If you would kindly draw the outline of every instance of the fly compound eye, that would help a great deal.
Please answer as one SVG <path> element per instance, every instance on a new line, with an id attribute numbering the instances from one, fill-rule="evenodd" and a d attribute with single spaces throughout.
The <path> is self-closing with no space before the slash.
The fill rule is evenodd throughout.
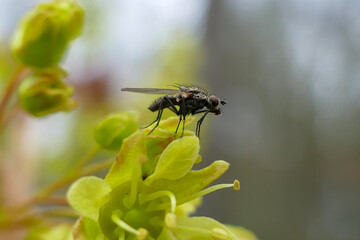
<path id="1" fill-rule="evenodd" d="M 209 102 L 211 103 L 213 107 L 217 107 L 218 106 L 220 102 L 218 98 L 214 96 L 210 96 L 209 98 Z"/>

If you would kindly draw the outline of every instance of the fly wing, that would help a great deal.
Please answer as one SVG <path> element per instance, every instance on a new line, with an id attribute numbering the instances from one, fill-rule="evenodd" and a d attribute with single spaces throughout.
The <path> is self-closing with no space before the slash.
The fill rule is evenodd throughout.
<path id="1" fill-rule="evenodd" d="M 138 93 L 153 94 L 161 94 L 165 95 L 170 94 L 180 94 L 181 92 L 180 90 L 176 89 L 170 89 L 152 88 L 122 88 L 121 91 L 134 92 Z"/>

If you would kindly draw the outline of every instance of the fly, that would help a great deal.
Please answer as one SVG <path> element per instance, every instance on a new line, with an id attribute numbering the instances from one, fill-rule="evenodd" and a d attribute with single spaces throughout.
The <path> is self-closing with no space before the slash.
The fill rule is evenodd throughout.
<path id="1" fill-rule="evenodd" d="M 179 121 L 175 133 L 176 134 L 179 128 L 181 122 L 183 122 L 181 138 L 183 136 L 185 125 L 185 119 L 187 115 L 193 115 L 203 113 L 203 114 L 197 123 L 196 130 L 196 136 L 200 136 L 200 128 L 202 123 L 204 119 L 209 113 L 213 113 L 216 115 L 220 115 L 221 113 L 220 105 L 225 105 L 227 101 L 220 99 L 214 95 L 209 95 L 207 91 L 198 87 L 191 86 L 187 87 L 182 86 L 178 86 L 178 89 L 143 88 L 122 88 L 121 91 L 125 91 L 132 92 L 150 94 L 164 94 L 164 96 L 158 98 L 153 101 L 148 108 L 150 110 L 153 112 L 158 111 L 157 118 L 152 122 L 143 128 L 148 127 L 156 122 L 155 127 L 148 133 L 150 134 L 156 129 L 159 124 L 164 109 L 168 108 L 178 116 L 179 116 Z"/>

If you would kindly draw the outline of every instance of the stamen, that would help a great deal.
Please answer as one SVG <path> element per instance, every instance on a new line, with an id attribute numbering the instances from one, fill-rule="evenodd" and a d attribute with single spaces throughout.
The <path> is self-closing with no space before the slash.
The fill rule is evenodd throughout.
<path id="1" fill-rule="evenodd" d="M 173 213 L 167 213 L 165 216 L 165 223 L 168 228 L 173 229 L 177 226 L 177 224 L 176 215 Z"/>
<path id="2" fill-rule="evenodd" d="M 125 231 L 119 231 L 119 233 L 118 240 L 125 240 Z"/>
<path id="3" fill-rule="evenodd" d="M 131 208 L 135 203 L 137 195 L 137 184 L 139 177 L 139 165 L 141 168 L 141 164 L 140 164 L 137 162 L 134 167 L 131 178 L 130 193 L 129 195 L 124 198 L 124 204 L 127 208 Z"/>
<path id="4" fill-rule="evenodd" d="M 178 205 L 180 205 L 182 204 L 190 201 L 208 194 L 215 191 L 219 190 L 220 189 L 233 187 L 236 191 L 237 184 L 236 181 L 239 182 L 236 180 L 231 184 L 220 184 L 209 187 L 198 192 L 188 196 L 178 201 Z M 155 206 L 152 206 L 151 210 L 154 211 L 164 210 L 165 209 L 169 207 L 167 202 L 162 204 L 159 204 Z"/>
<path id="5" fill-rule="evenodd" d="M 148 237 L 149 233 L 145 228 L 139 228 L 138 231 L 138 235 L 136 235 L 136 236 L 138 240 L 144 240 Z"/>
<path id="6" fill-rule="evenodd" d="M 240 189 L 240 182 L 237 180 L 234 181 L 234 186 L 233 187 L 235 191 L 239 191 Z"/>
<path id="7" fill-rule="evenodd" d="M 160 191 L 150 194 L 144 196 L 140 199 L 139 200 L 140 204 L 151 201 L 157 198 L 165 196 L 169 197 L 170 201 L 171 213 L 175 213 L 176 205 L 176 199 L 175 195 L 171 192 L 167 190 L 163 190 L 161 191 Z M 166 203 L 168 207 L 168 205 L 170 204 Z M 153 210 L 152 208 L 151 211 Z"/>
<path id="8" fill-rule="evenodd" d="M 135 235 L 137 239 L 142 240 L 146 239 L 146 238 L 148 235 L 148 231 L 144 228 L 140 228 L 137 230 L 132 227 L 125 222 L 121 220 L 117 214 L 118 213 L 113 213 L 111 217 L 112 221 L 119 227 L 126 231 Z M 121 238 L 121 235 L 120 236 Z"/>
<path id="9" fill-rule="evenodd" d="M 195 231 L 196 232 L 202 235 L 210 235 L 210 236 L 212 235 L 212 231 L 211 231 L 207 229 L 195 227 L 186 226 L 178 225 L 176 228 L 177 230 L 186 231 L 191 233 Z"/>
<path id="10" fill-rule="evenodd" d="M 125 222 L 121 220 L 117 214 L 115 213 L 113 213 L 111 218 L 113 222 L 121 228 L 128 232 L 133 233 L 131 234 L 137 235 L 138 233 L 138 231 L 137 230 L 133 228 Z"/>

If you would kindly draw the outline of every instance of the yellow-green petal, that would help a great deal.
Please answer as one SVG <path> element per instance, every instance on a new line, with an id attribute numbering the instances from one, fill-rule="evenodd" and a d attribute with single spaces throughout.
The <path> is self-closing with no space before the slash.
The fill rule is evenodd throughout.
<path id="1" fill-rule="evenodd" d="M 188 137 L 184 137 L 180 139 L 174 141 L 170 143 L 161 155 L 155 169 L 154 173 L 145 180 L 145 184 L 149 185 L 156 180 L 161 179 L 166 179 L 175 180 L 180 178 L 186 175 L 190 170 L 194 164 L 197 158 L 200 149 L 199 142 L 199 138 L 190 136 Z"/>
<path id="2" fill-rule="evenodd" d="M 185 218 L 178 218 L 177 228 L 176 226 L 173 230 L 166 229 L 161 233 L 158 239 L 163 240 L 170 240 L 174 239 L 189 240 L 238 240 L 238 238 L 224 225 L 211 218 L 205 217 L 193 217 L 189 218 L 187 217 Z"/>
<path id="3" fill-rule="evenodd" d="M 178 125 L 179 121 L 179 117 L 177 117 L 173 116 L 175 117 L 170 117 L 164 120 L 160 121 L 159 125 L 152 134 L 156 135 L 161 134 L 159 135 L 163 135 L 162 131 L 170 132 L 171 133 L 175 133 L 175 131 Z M 196 117 L 190 116 L 189 115 L 186 119 L 185 126 L 186 126 L 193 122 L 195 118 Z M 152 130 L 154 128 L 154 124 L 153 124 L 143 130 L 146 134 Z M 179 127 L 178 135 L 181 135 L 182 130 Z"/>
<path id="4" fill-rule="evenodd" d="M 185 203 L 178 206 L 177 206 L 175 214 L 180 217 L 187 217 L 191 214 L 195 213 L 197 207 L 199 207 L 202 203 L 202 198 L 198 198 L 191 201 Z"/>
<path id="5" fill-rule="evenodd" d="M 102 198 L 111 191 L 110 185 L 102 179 L 94 176 L 90 176 L 88 177 L 84 177 L 77 180 L 76 182 L 72 184 L 67 193 L 67 198 L 70 204 L 80 215 L 85 216 L 97 221 L 98 217 L 99 210 Z"/>
<path id="6" fill-rule="evenodd" d="M 114 188 L 119 185 L 128 181 L 131 179 L 135 165 L 139 162 L 145 162 L 147 158 L 146 155 L 146 150 L 144 142 L 144 137 L 142 132 L 138 130 L 138 132 L 132 135 L 124 140 L 119 153 L 117 156 L 116 160 L 112 166 L 109 172 L 105 177 L 105 181 L 109 183 L 112 188 Z"/>
<path id="7" fill-rule="evenodd" d="M 154 182 L 151 186 L 152 191 L 168 190 L 172 192 L 175 196 L 177 200 L 178 204 L 184 203 L 189 196 L 198 192 L 206 187 L 223 174 L 229 167 L 229 163 L 219 160 L 214 162 L 209 166 L 203 169 L 190 171 L 188 174 L 181 178 L 176 180 L 160 179 Z"/>
<path id="8" fill-rule="evenodd" d="M 106 240 L 105 236 L 102 233 L 99 225 L 98 222 L 97 222 L 90 218 L 84 217 L 80 217 L 75 224 L 73 232 L 74 240 Z"/>
<path id="9" fill-rule="evenodd" d="M 232 232 L 237 236 L 239 240 L 256 240 L 258 239 L 254 233 L 242 227 L 234 226 L 230 225 L 226 225 L 230 230 Z"/>

